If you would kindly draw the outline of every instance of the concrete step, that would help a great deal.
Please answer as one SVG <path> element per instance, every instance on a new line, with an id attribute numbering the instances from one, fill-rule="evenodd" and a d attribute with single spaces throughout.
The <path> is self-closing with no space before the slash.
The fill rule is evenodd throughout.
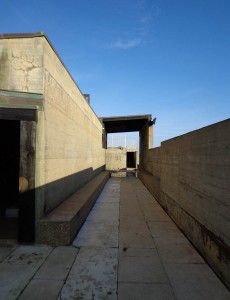
<path id="1" fill-rule="evenodd" d="M 65 245 L 69 245 L 73 240 L 83 224 L 87 217 L 95 202 L 109 178 L 111 174 L 107 171 L 104 171 L 95 177 L 63 202 L 56 208 L 48 214 L 40 221 L 39 228 L 39 243 L 43 244 L 56 246 Z"/>

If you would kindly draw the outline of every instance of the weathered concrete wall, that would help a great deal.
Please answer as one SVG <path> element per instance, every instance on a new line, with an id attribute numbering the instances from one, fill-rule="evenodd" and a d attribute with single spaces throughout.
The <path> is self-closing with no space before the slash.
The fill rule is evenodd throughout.
<path id="1" fill-rule="evenodd" d="M 230 119 L 201 129 L 176 138 L 163 142 L 161 148 L 148 152 L 149 156 L 145 166 L 145 175 L 140 176 L 144 182 L 157 197 L 160 202 L 183 231 L 200 251 L 226 284 L 230 286 L 230 195 Z M 150 178 L 159 177 L 159 168 L 160 170 L 160 196 L 152 186 Z M 155 160 L 160 156 L 160 163 Z"/>
<path id="2" fill-rule="evenodd" d="M 0 89 L 8 91 L 35 93 L 43 94 L 44 98 L 43 103 L 37 111 L 36 142 L 35 182 L 36 196 L 36 224 L 46 212 L 51 210 L 59 204 L 81 186 L 105 168 L 105 150 L 102 146 L 102 125 L 81 92 L 52 46 L 44 35 L 37 35 L 32 37 L 9 37 L 0 39 Z M 17 106 L 20 106 L 20 98 Z M 23 108 L 28 108 L 22 105 Z"/>
<path id="3" fill-rule="evenodd" d="M 45 152 L 44 156 L 45 172 L 45 184 L 50 184 L 46 191 L 46 211 L 49 211 L 80 186 L 87 181 L 100 170 L 105 164 L 105 151 L 102 147 L 102 126 L 97 117 L 72 79 L 56 54 L 50 46 L 46 39 L 44 42 L 44 96 L 45 100 L 44 105 L 44 120 Z"/>
<path id="4" fill-rule="evenodd" d="M 121 149 L 117 148 L 110 148 L 106 149 L 106 170 L 117 170 L 126 169 L 127 165 L 127 150 L 124 148 Z"/>
<path id="5" fill-rule="evenodd" d="M 43 93 L 43 42 L 44 38 L 40 37 L 35 38 L 28 38 L 0 39 L 0 89 L 10 91 L 15 91 L 35 93 Z"/>

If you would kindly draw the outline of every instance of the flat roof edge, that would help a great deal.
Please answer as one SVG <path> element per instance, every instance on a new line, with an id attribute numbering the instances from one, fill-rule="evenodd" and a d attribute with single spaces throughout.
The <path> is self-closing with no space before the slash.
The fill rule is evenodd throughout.
<path id="1" fill-rule="evenodd" d="M 37 32 L 33 33 L 8 33 L 0 34 L 0 39 L 4 39 L 19 38 L 25 38 L 40 37 L 45 36 L 47 39 L 47 37 L 44 32 Z"/>
<path id="2" fill-rule="evenodd" d="M 103 117 L 99 117 L 99 119 L 107 121 L 112 120 L 119 120 L 117 121 L 121 120 L 138 119 L 146 119 L 151 120 L 152 116 L 151 114 L 145 114 L 141 115 L 134 115 L 118 116 Z"/>
<path id="3" fill-rule="evenodd" d="M 54 52 L 57 56 L 61 63 L 64 67 L 76 86 L 80 92 L 82 96 L 88 104 L 97 118 L 99 119 L 99 118 L 91 106 L 87 101 L 84 96 L 84 94 L 73 77 L 67 67 L 58 53 L 52 43 L 48 37 L 45 33 L 45 32 L 40 31 L 42 32 L 28 33 L 10 33 L 0 34 L 0 39 L 4 39 L 23 38 L 29 38 L 44 37 L 47 41 Z"/>

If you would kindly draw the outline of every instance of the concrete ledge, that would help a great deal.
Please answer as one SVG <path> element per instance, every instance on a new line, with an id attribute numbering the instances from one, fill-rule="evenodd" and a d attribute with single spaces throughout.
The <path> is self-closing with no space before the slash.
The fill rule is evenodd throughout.
<path id="1" fill-rule="evenodd" d="M 105 184 L 108 180 L 110 176 L 110 172 L 104 171 L 95 177 L 62 203 L 48 214 L 44 218 L 40 220 L 39 229 L 39 236 L 38 243 L 56 246 L 61 245 L 69 245 L 73 240 L 83 224 L 87 217 L 95 202 L 102 190 Z"/>

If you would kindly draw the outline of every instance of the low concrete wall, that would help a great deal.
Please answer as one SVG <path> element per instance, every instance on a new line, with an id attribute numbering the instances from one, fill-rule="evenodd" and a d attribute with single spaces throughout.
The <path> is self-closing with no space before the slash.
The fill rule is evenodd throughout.
<path id="1" fill-rule="evenodd" d="M 143 172 L 140 172 L 140 178 L 157 198 L 170 215 L 219 275 L 230 288 L 230 195 L 230 119 L 224 121 L 167 141 L 163 142 L 161 148 L 149 150 L 147 159 L 146 159 Z M 158 179 L 160 183 L 157 186 L 156 182 Z"/>

